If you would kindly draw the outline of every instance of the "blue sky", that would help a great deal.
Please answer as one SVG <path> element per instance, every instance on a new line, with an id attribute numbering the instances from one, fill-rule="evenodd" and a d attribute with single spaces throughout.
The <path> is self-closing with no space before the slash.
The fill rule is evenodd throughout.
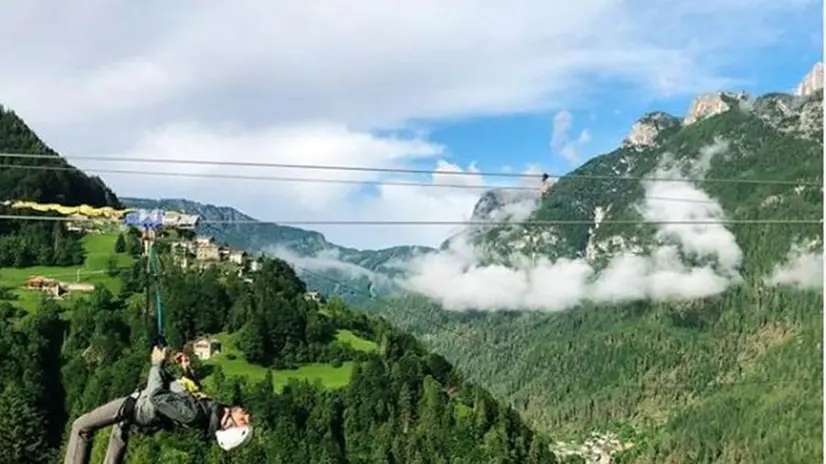
<path id="1" fill-rule="evenodd" d="M 532 164 L 539 164 L 549 173 L 567 173 L 582 163 L 569 163 L 550 148 L 551 127 L 555 111 L 545 111 L 527 115 L 477 118 L 434 126 L 430 139 L 448 147 L 451 161 L 461 165 L 476 161 L 482 171 L 498 171 L 506 164 L 517 170 L 521 170 Z M 593 138 L 582 150 L 582 162 L 615 149 L 627 134 L 632 124 L 643 114 L 653 111 L 664 111 L 681 118 L 689 108 L 692 96 L 682 95 L 672 98 L 644 99 L 637 96 L 631 86 L 616 84 L 600 94 L 596 101 L 590 101 L 580 107 L 567 108 L 573 117 L 573 133 L 588 129 Z M 721 89 L 735 91 L 745 90 L 753 95 L 792 90 L 815 63 L 822 60 L 821 27 L 822 23 L 816 16 L 795 23 L 800 29 L 791 29 L 781 42 L 761 50 L 750 60 L 730 70 L 728 76 L 744 80 L 744 85 Z"/>
<path id="2" fill-rule="evenodd" d="M 613 150 L 643 113 L 658 110 L 682 116 L 696 94 L 722 89 L 762 92 L 792 89 L 822 54 L 822 2 L 817 0 L 657 0 L 580 0 L 574 2 L 475 0 L 471 3 L 424 0 L 413 2 L 318 1 L 273 3 L 262 0 L 177 1 L 143 0 L 138 11 L 123 2 L 79 0 L 71 2 L 5 2 L 0 7 L 5 26 L 0 32 L 0 62 L 13 64 L 0 73 L 0 102 L 18 112 L 46 142 L 62 154 L 210 160 L 464 170 L 473 162 L 482 172 L 539 165 L 549 173 L 565 173 L 589 157 Z M 181 198 L 234 207 L 254 217 L 271 221 L 321 220 L 461 221 L 468 218 L 484 185 L 502 180 L 466 176 L 449 180 L 468 183 L 466 189 L 391 187 L 213 180 L 104 174 L 102 178 L 122 196 Z M 437 245 L 455 229 L 425 226 L 387 228 L 318 226 L 334 243 L 371 248 L 403 244 Z M 102 162 L 76 162 L 82 168 L 173 170 L 177 173 L 271 175 L 378 181 L 396 180 L 399 176 L 371 173 L 319 172 Z M 581 159 L 572 164 L 550 148 L 555 118 L 569 124 L 568 141 L 574 141 L 586 130 L 587 142 L 573 146 Z M 416 180 L 444 184 L 446 176 L 436 173 Z"/>

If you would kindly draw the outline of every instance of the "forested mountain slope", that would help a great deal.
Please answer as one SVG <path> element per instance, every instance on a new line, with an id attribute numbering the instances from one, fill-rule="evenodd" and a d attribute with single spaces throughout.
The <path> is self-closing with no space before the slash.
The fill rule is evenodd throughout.
<path id="1" fill-rule="evenodd" d="M 658 112 L 642 118 L 621 148 L 593 159 L 556 183 L 532 219 L 583 221 L 584 225 L 476 227 L 464 234 L 477 258 L 458 281 L 442 278 L 438 286 L 420 288 L 425 295 L 376 301 L 374 310 L 416 334 L 496 394 L 511 401 L 540 429 L 566 435 L 579 444 L 592 432 L 616 432 L 635 446 L 622 454 L 635 462 L 820 462 L 822 458 L 822 224 L 783 224 L 787 219 L 822 220 L 823 90 L 809 88 L 805 95 L 768 94 L 757 98 L 725 93 L 701 97 L 684 120 Z M 460 288 L 491 263 L 522 270 L 529 282 L 513 295 L 512 304 L 484 305 L 484 296 L 491 285 L 476 279 L 477 291 L 461 293 Z M 640 222 L 662 220 L 778 220 L 776 224 L 735 224 L 697 228 L 707 239 L 692 242 L 683 228 Z M 561 263 L 593 269 L 585 281 L 562 272 Z M 672 178 L 673 182 L 640 181 L 651 175 Z M 477 308 L 481 311 L 447 312 L 439 304 L 457 309 Z M 537 312 L 491 311 L 527 309 L 532 304 Z M 702 114 L 701 108 L 718 108 L 713 114 Z M 687 274 L 687 264 L 699 270 Z"/>
<path id="2" fill-rule="evenodd" d="M 0 105 L 0 202 L 22 200 L 69 205 L 86 204 L 92 206 L 120 206 L 118 198 L 99 178 L 88 176 L 79 170 L 69 169 L 70 165 L 42 142 L 17 115 Z M 36 264 L 65 266 L 82 263 L 84 259 L 83 249 L 78 235 L 67 232 L 60 224 L 46 222 L 4 221 L 0 222 L 0 267 L 24 267 Z M 27 159 L 8 157 L 1 154 L 27 154 L 48 155 L 48 159 Z M 21 214 L 21 210 L 15 210 L 0 204 L 0 214 Z M 26 169 L 21 166 L 57 167 L 65 170 L 46 170 Z M 38 212 L 24 210 L 22 214 L 45 215 Z"/>
<path id="3" fill-rule="evenodd" d="M 14 112 L 0 105 L 0 190 L 0 201 L 15 200 L 28 200 L 43 203 L 57 203 L 69 206 L 84 204 L 96 207 L 107 206 L 120 207 L 117 196 L 96 176 L 89 176 L 79 170 L 38 170 L 14 168 L 12 166 L 30 165 L 66 168 L 72 166 L 45 144 Z M 46 160 L 23 159 L 1 156 L 5 153 L 12 154 L 27 154 L 46 155 L 53 158 Z"/>
<path id="4" fill-rule="evenodd" d="M 254 416 L 256 427 L 254 442 L 223 458 L 216 445 L 204 446 L 193 433 L 173 432 L 151 437 L 136 436 L 130 441 L 127 463 L 184 462 L 292 463 L 363 462 L 466 462 L 555 462 L 545 441 L 524 425 L 516 412 L 496 402 L 487 392 L 462 380 L 460 375 L 440 356 L 429 354 L 413 339 L 380 320 L 356 314 L 337 301 L 323 307 L 305 297 L 305 286 L 284 261 L 268 260 L 251 282 L 215 271 L 183 271 L 169 265 L 163 280 L 164 327 L 171 346 L 180 348 L 204 334 L 232 333 L 240 354 L 250 367 L 259 366 L 270 370 L 261 380 L 226 375 L 222 360 L 196 366 L 214 396 L 247 405 Z M 52 462 L 71 420 L 91 408 L 133 391 L 148 367 L 149 335 L 147 321 L 141 313 L 143 277 L 139 266 L 122 273 L 124 291 L 118 296 L 102 290 L 64 310 L 51 302 L 43 302 L 36 314 L 15 325 L 13 306 L 3 302 L 0 347 L 9 355 L 0 362 L 0 441 L 8 447 L 0 462 Z M 309 364 L 333 367 L 343 362 L 354 364 L 348 386 L 334 389 L 295 380 L 287 381 L 280 394 L 274 392 L 274 377 L 290 375 L 291 370 Z M 376 343 L 376 352 L 360 350 L 338 340 L 341 330 Z M 101 460 L 107 436 L 104 432 L 96 442 L 93 459 Z M 68 311 L 70 322 L 61 321 L 61 311 Z M 20 426 L 27 426 L 27 434 L 19 434 Z"/>

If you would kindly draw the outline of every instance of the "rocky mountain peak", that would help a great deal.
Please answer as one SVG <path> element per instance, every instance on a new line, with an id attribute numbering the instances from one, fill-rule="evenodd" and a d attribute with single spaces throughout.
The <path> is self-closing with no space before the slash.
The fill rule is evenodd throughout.
<path id="1" fill-rule="evenodd" d="M 824 71 L 823 63 L 818 61 L 802 80 L 795 91 L 795 96 L 808 96 L 822 89 L 823 89 Z"/>
<path id="2" fill-rule="evenodd" d="M 683 125 L 688 125 L 698 121 L 727 111 L 737 104 L 748 100 L 748 94 L 745 92 L 736 93 L 732 92 L 720 91 L 697 96 L 692 102 L 688 112 L 683 121 Z"/>
<path id="3" fill-rule="evenodd" d="M 672 115 L 662 112 L 657 111 L 646 114 L 633 125 L 629 134 L 622 142 L 622 147 L 647 147 L 656 145 L 658 137 L 663 130 L 676 126 L 680 124 L 680 120 Z"/>
<path id="4" fill-rule="evenodd" d="M 471 221 L 500 220 L 505 219 L 498 217 L 501 211 L 508 206 L 522 203 L 536 198 L 538 194 L 533 192 L 521 190 L 493 189 L 485 192 L 476 204 L 471 217 Z"/>

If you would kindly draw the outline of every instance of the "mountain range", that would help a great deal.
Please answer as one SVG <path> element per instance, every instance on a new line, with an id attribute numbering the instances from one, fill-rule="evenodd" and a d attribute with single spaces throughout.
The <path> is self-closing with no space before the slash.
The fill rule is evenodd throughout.
<path id="1" fill-rule="evenodd" d="M 413 333 L 496 394 L 517 407 L 536 427 L 570 439 L 557 445 L 583 455 L 591 433 L 613 433 L 620 444 L 634 447 L 628 457 L 635 462 L 820 462 L 822 458 L 822 280 L 823 66 L 818 63 L 793 92 L 752 96 L 742 92 L 715 92 L 697 97 L 683 118 L 656 111 L 639 118 L 617 150 L 595 157 L 557 181 L 543 201 L 495 190 L 484 194 L 474 210 L 475 218 L 509 217 L 548 222 L 545 226 L 515 224 L 475 226 L 445 241 L 439 249 L 403 247 L 384 250 L 353 250 L 336 246 L 316 232 L 273 225 L 205 225 L 202 232 L 251 251 L 287 253 L 304 271 L 310 286 L 366 306 Z M 213 219 L 240 217 L 238 211 L 179 200 L 162 200 L 160 204 Z M 159 203 L 123 198 L 124 204 L 145 207 Z M 684 221 L 706 221 L 704 225 L 685 226 Z"/>
<path id="2" fill-rule="evenodd" d="M 715 163 L 713 173 L 700 173 L 749 178 L 757 168 L 752 161 L 772 158 L 773 146 L 758 147 L 746 140 L 732 148 L 732 143 L 746 131 L 759 131 L 764 127 L 784 135 L 789 139 L 816 140 L 822 133 L 822 64 L 818 63 L 799 84 L 794 94 L 775 93 L 754 97 L 744 93 L 716 92 L 696 97 L 683 119 L 660 111 L 640 117 L 618 149 L 592 159 L 557 183 L 546 201 L 538 202 L 536 193 L 499 189 L 489 190 L 481 196 L 472 213 L 471 221 L 496 221 L 501 225 L 475 226 L 445 240 L 438 249 L 444 251 L 458 240 L 467 241 L 480 250 L 480 262 L 508 264 L 515 254 L 552 259 L 582 257 L 598 261 L 643 239 L 639 235 L 624 236 L 611 224 L 600 228 L 600 222 L 637 218 L 638 201 L 643 195 L 642 178 L 653 171 L 664 153 L 676 154 L 676 161 L 690 162 L 692 154 L 685 151 L 686 144 L 696 144 L 698 139 L 707 139 L 706 150 L 730 151 L 724 160 L 707 151 L 703 162 Z M 362 304 L 376 295 L 387 295 L 400 289 L 392 280 L 405 272 L 401 265 L 421 256 L 435 254 L 439 250 L 424 246 L 401 246 L 375 250 L 359 250 L 331 243 L 319 232 L 264 222 L 255 224 L 255 219 L 229 206 L 215 206 L 185 199 L 167 199 L 155 200 L 125 197 L 120 200 L 128 207 L 175 209 L 225 224 L 201 224 L 198 232 L 253 253 L 266 253 L 282 256 L 295 264 L 303 278 L 319 291 L 340 296 L 353 303 Z M 797 178 L 814 175 L 808 163 L 818 154 L 802 152 L 794 155 L 802 157 L 803 164 L 790 159 L 771 167 L 774 171 L 761 171 L 760 176 Z M 500 223 L 509 219 L 535 221 L 582 221 L 581 225 L 565 226 L 563 232 L 550 227 L 527 227 Z M 752 199 L 766 199 L 777 188 L 765 186 L 749 191 Z M 720 204 L 726 212 L 747 199 L 742 194 L 730 198 L 731 202 Z M 718 127 L 724 113 L 728 119 L 740 118 L 722 130 Z M 732 151 L 750 154 L 733 158 Z M 722 187 L 725 194 L 734 187 Z M 730 200 L 724 194 L 722 202 Z M 668 197 L 656 201 L 668 202 Z"/>

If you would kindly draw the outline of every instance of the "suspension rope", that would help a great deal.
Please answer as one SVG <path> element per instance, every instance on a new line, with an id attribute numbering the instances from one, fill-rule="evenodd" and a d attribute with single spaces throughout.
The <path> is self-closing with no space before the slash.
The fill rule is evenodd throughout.
<path id="1" fill-rule="evenodd" d="M 146 261 L 145 300 L 145 321 L 148 335 L 150 333 L 150 343 L 154 346 L 158 346 L 162 347 L 166 346 L 166 341 L 164 336 L 163 309 L 160 292 L 159 277 L 160 276 L 157 252 L 155 248 L 155 236 L 156 232 L 155 227 L 145 224 L 142 226 L 142 239 L 144 251 L 143 255 Z M 151 334 L 152 330 L 150 321 L 149 321 L 152 303 L 155 307 L 155 326 L 156 330 L 154 341 L 151 340 Z"/>
<path id="2" fill-rule="evenodd" d="M 163 323 L 163 309 L 161 300 L 159 278 L 159 269 L 158 258 L 154 246 L 150 246 L 150 264 L 152 280 L 154 287 L 157 333 L 157 346 L 166 346 L 166 341 L 164 336 Z"/>

